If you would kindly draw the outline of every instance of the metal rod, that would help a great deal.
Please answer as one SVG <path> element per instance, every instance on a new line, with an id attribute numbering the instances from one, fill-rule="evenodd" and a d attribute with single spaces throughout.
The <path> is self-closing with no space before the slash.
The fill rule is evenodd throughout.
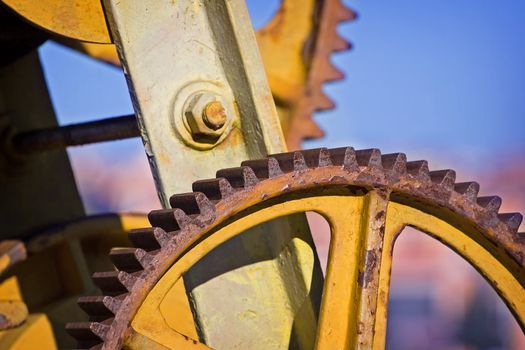
<path id="1" fill-rule="evenodd" d="M 110 118 L 98 121 L 82 123 L 53 128 L 42 129 L 22 132 L 14 136 L 12 142 L 14 150 L 18 153 L 25 154 L 37 153 L 44 151 L 65 148 L 69 146 L 74 146 L 121 139 L 136 137 L 140 136 L 140 132 L 134 115 Z"/>

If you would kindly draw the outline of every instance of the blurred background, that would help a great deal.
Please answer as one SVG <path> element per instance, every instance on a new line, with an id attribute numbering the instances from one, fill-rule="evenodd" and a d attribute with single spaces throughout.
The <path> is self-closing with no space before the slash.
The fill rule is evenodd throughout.
<path id="1" fill-rule="evenodd" d="M 525 2 L 506 0 L 498 1 L 436 0 L 356 1 L 345 2 L 359 13 L 359 20 L 340 26 L 340 33 L 354 44 L 354 50 L 333 56 L 334 63 L 346 74 L 346 80 L 326 86 L 326 92 L 336 101 L 337 109 L 316 115 L 316 120 L 326 133 L 326 138 L 304 143 L 303 148 L 349 146 L 357 148 L 379 148 L 385 153 L 400 151 L 406 153 L 409 159 L 427 159 L 432 169 L 451 168 L 457 171 L 459 181 L 474 180 L 480 182 L 482 195 L 498 194 L 504 199 L 502 208 L 504 212 L 525 211 Z M 407 229 L 396 242 L 388 327 L 388 349 L 525 349 L 525 337 L 507 309 L 484 280 L 461 257 L 422 233 Z M 72 148 L 68 150 L 85 206 L 89 214 L 124 211 L 145 212 L 160 206 L 140 139 L 129 140 Z M 49 42 L 41 47 L 40 53 L 55 109 L 61 125 L 133 113 L 123 73 L 120 69 L 91 59 L 56 43 Z M 279 4 L 278 0 L 265 1 L 249 0 L 248 5 L 256 28 L 263 26 L 272 16 Z M 318 238 L 321 258 L 326 258 L 326 242 Z M 312 222 L 319 232 L 323 231 L 323 223 L 313 217 Z"/>

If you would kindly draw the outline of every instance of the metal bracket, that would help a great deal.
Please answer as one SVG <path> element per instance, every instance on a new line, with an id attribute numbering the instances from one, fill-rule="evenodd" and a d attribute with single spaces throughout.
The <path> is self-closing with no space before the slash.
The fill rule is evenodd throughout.
<path id="1" fill-rule="evenodd" d="M 285 151 L 285 144 L 271 93 L 266 78 L 248 13 L 243 1 L 125 1 L 105 0 L 104 4 L 113 39 L 117 46 L 128 80 L 147 153 L 157 181 L 158 191 L 164 205 L 168 206 L 168 196 L 174 193 L 191 190 L 191 182 L 198 178 L 214 176 L 217 168 L 237 165 L 240 160 L 258 158 L 268 154 Z M 227 118 L 226 127 L 220 130 L 215 142 L 203 141 L 198 132 L 193 131 L 188 116 L 192 112 L 189 106 L 196 97 L 203 94 L 214 97 L 222 102 Z M 202 113 L 197 113 L 196 118 L 202 118 Z"/>

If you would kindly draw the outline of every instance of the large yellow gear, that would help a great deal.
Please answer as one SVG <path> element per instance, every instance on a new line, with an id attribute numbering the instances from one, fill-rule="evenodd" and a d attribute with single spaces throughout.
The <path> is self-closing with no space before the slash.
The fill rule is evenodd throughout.
<path id="1" fill-rule="evenodd" d="M 472 264 L 488 281 L 500 295 L 523 328 L 525 323 L 525 245 L 523 233 L 516 233 L 523 217 L 517 213 L 498 214 L 501 199 L 496 196 L 478 197 L 479 185 L 475 182 L 456 183 L 454 170 L 429 171 L 427 161 L 406 162 L 406 156 L 400 153 L 383 155 L 376 149 L 355 151 L 351 148 L 324 149 L 319 149 L 273 155 L 265 159 L 242 162 L 242 167 L 219 170 L 215 179 L 194 182 L 192 193 L 174 195 L 171 199 L 172 209 L 152 211 L 149 216 L 153 228 L 132 231 L 130 238 L 135 248 L 113 249 L 110 255 L 117 270 L 97 273 L 93 277 L 105 295 L 81 298 L 80 305 L 90 316 L 90 322 L 69 324 L 68 331 L 79 341 L 78 348 L 127 349 L 208 349 L 215 346 L 193 319 L 196 314 L 184 286 L 184 274 L 215 248 L 237 235 L 262 223 L 287 215 L 309 211 L 317 212 L 327 220 L 331 229 L 330 251 L 320 309 L 290 322 L 283 330 L 288 339 L 299 333 L 296 343 L 301 348 L 334 349 L 383 349 L 385 344 L 388 295 L 394 242 L 405 226 L 416 227 L 450 247 Z M 257 339 L 259 348 L 271 348 L 266 339 Z M 297 331 L 296 327 L 305 327 L 312 330 L 309 336 Z"/>

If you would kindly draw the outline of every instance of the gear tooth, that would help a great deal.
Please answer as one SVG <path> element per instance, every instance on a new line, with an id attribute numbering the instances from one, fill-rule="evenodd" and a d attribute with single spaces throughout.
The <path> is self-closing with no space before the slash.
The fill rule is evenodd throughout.
<path id="1" fill-rule="evenodd" d="M 334 37 L 333 46 L 333 50 L 337 52 L 338 51 L 344 51 L 348 50 L 352 48 L 352 44 L 340 35 L 336 34 Z"/>
<path id="2" fill-rule="evenodd" d="M 407 162 L 407 172 L 412 176 L 421 178 L 428 179 L 430 178 L 430 174 L 428 164 L 428 162 L 424 160 L 420 160 L 416 161 L 413 161 Z"/>
<path id="3" fill-rule="evenodd" d="M 172 195 L 170 198 L 170 205 L 174 208 L 178 208 L 184 211 L 187 215 L 198 214 L 200 213 L 200 209 L 197 203 L 196 194 L 195 192 L 190 192 L 188 193 L 184 193 Z"/>
<path id="4" fill-rule="evenodd" d="M 451 190 L 454 189 L 456 174 L 454 170 L 448 169 L 442 169 L 444 170 L 431 171 L 430 174 L 431 181 L 444 187 Z"/>
<path id="5" fill-rule="evenodd" d="M 136 281 L 136 277 L 131 274 L 127 273 L 123 271 L 108 271 L 106 272 L 97 272 L 93 275 L 93 279 L 96 285 L 102 290 L 104 295 L 115 296 L 124 294 L 130 291 Z"/>
<path id="6" fill-rule="evenodd" d="M 170 239 L 170 235 L 162 229 L 158 227 L 153 227 L 151 228 L 139 229 L 131 230 L 128 237 L 134 246 L 143 249 L 147 252 L 157 250 L 166 245 Z"/>
<path id="7" fill-rule="evenodd" d="M 335 103 L 322 91 L 318 92 L 320 93 L 314 95 L 314 97 L 312 97 L 316 100 L 312 103 L 316 106 L 316 111 L 329 110 L 336 108 L 335 107 Z"/>
<path id="8" fill-rule="evenodd" d="M 340 148 L 329 149 L 328 151 L 330 154 L 332 161 L 334 165 L 341 166 L 345 169 L 349 171 L 355 171 L 359 170 L 359 169 L 356 157 L 356 153 L 353 147 L 342 147 Z"/>
<path id="9" fill-rule="evenodd" d="M 191 193 L 178 194 L 171 196 L 170 203 L 173 208 L 177 208 L 182 210 L 185 214 L 190 215 L 199 215 L 202 222 L 203 221 L 209 221 L 215 218 L 215 207 L 211 201 L 207 197 L 204 193 L 200 192 L 189 192 Z"/>
<path id="10" fill-rule="evenodd" d="M 214 200 L 221 200 L 226 198 L 233 194 L 235 191 L 227 179 L 223 178 L 213 179 L 201 180 L 194 182 L 192 186 L 193 191 L 198 192 L 204 193 L 209 199 Z"/>
<path id="11" fill-rule="evenodd" d="M 295 152 L 289 152 L 271 155 L 270 157 L 276 159 L 281 169 L 284 173 L 306 170 L 308 167 L 307 161 L 301 151 L 297 151 Z"/>
<path id="12" fill-rule="evenodd" d="M 277 159 L 273 158 L 274 157 L 269 157 L 268 160 L 268 174 L 269 178 L 272 178 L 283 174 L 283 172 L 281 168 Z"/>
<path id="13" fill-rule="evenodd" d="M 217 173 L 217 178 L 222 177 L 228 180 L 233 188 L 239 188 L 246 189 L 255 186 L 259 181 L 253 170 L 249 167 L 245 166 L 240 166 L 242 167 L 231 168 L 219 170 Z"/>
<path id="14" fill-rule="evenodd" d="M 308 169 L 308 166 L 304 157 L 302 153 L 298 151 L 294 152 L 293 153 L 293 167 L 294 171 L 302 171 Z"/>
<path id="15" fill-rule="evenodd" d="M 194 219 L 188 215 L 182 210 L 178 208 L 174 208 L 176 209 L 173 209 L 173 215 L 178 226 L 182 230 L 184 230 L 190 226 L 194 223 Z"/>
<path id="16" fill-rule="evenodd" d="M 331 61 L 329 56 L 322 56 L 318 62 L 319 66 L 318 68 L 321 73 L 320 76 L 323 79 L 320 81 L 324 82 L 335 81 L 344 79 L 344 73 L 334 65 Z"/>
<path id="17" fill-rule="evenodd" d="M 279 166 L 283 173 L 288 173 L 294 171 L 294 152 L 287 152 L 285 153 L 273 154 L 268 157 L 274 158 L 278 162 Z"/>
<path id="18" fill-rule="evenodd" d="M 333 165 L 329 150 L 328 152 L 328 149 L 323 147 L 319 150 L 318 161 L 318 166 L 321 167 L 331 166 Z"/>
<path id="19" fill-rule="evenodd" d="M 454 186 L 454 190 L 459 193 L 463 195 L 464 197 L 470 201 L 475 202 L 476 202 L 480 187 L 478 183 L 476 182 L 464 182 L 462 183 L 456 183 Z"/>
<path id="20" fill-rule="evenodd" d="M 116 298 L 108 296 L 98 295 L 100 296 L 84 296 L 79 298 L 77 302 L 80 307 L 87 313 L 92 321 L 102 321 L 114 317 L 121 305 L 121 299 Z"/>
<path id="21" fill-rule="evenodd" d="M 478 197 L 477 200 L 478 205 L 495 214 L 497 214 L 499 210 L 502 203 L 502 199 L 498 196 L 487 196 L 483 197 Z"/>
<path id="22" fill-rule="evenodd" d="M 275 177 L 283 174 L 282 170 L 280 169 L 278 161 L 274 157 L 269 157 L 264 159 L 252 160 L 244 161 L 240 164 L 243 166 L 247 166 L 251 168 L 259 179 L 266 179 Z"/>
<path id="23" fill-rule="evenodd" d="M 178 221 L 175 217 L 173 209 L 161 209 L 157 210 L 153 210 L 148 214 L 148 218 L 152 226 L 159 227 L 168 232 L 179 231 L 181 227 Z"/>
<path id="24" fill-rule="evenodd" d="M 386 154 L 381 156 L 381 161 L 384 169 L 392 171 L 400 175 L 407 173 L 407 159 L 405 153 L 393 153 L 391 154 Z"/>
<path id="25" fill-rule="evenodd" d="M 110 253 L 110 258 L 117 269 L 130 273 L 142 270 L 151 262 L 152 256 L 144 250 L 139 248 L 113 248 Z"/>
<path id="26" fill-rule="evenodd" d="M 358 165 L 361 166 L 365 166 L 382 167 L 382 162 L 381 153 L 379 149 L 366 149 L 362 150 L 358 150 L 355 152 Z"/>
<path id="27" fill-rule="evenodd" d="M 95 322 L 77 322 L 75 323 L 68 323 L 66 326 L 66 331 L 77 340 L 79 347 L 84 348 L 91 348 L 100 344 L 104 342 L 107 333 L 109 329 L 109 326 L 101 323 Z"/>
<path id="28" fill-rule="evenodd" d="M 507 226 L 512 232 L 516 233 L 518 230 L 523 218 L 522 214 L 518 213 L 501 213 L 503 214 L 498 214 L 498 218 L 507 225 Z"/>
<path id="29" fill-rule="evenodd" d="M 336 8 L 334 11 L 338 17 L 339 21 L 343 21 L 354 20 L 358 18 L 358 16 L 357 12 L 350 8 L 346 6 L 341 2 L 337 1 L 333 4 L 335 4 Z"/>

